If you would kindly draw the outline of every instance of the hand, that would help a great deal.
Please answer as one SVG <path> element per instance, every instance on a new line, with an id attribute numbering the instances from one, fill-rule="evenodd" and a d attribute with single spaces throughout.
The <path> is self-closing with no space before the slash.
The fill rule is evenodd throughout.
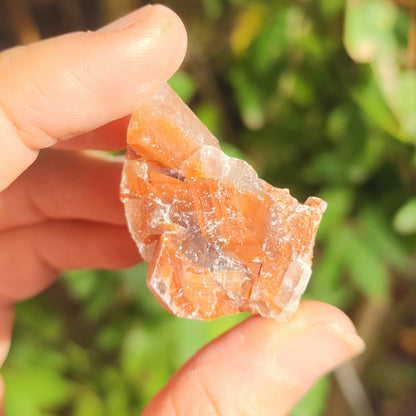
<path id="1" fill-rule="evenodd" d="M 122 206 L 119 200 L 121 163 L 108 157 L 98 157 L 81 151 L 85 149 L 115 150 L 123 148 L 129 115 L 176 71 L 184 56 L 186 48 L 186 32 L 179 18 L 163 6 L 148 6 L 126 16 L 96 32 L 70 34 L 23 47 L 7 50 L 0 55 L 0 188 L 0 303 L 0 365 L 4 360 L 10 345 L 14 302 L 37 294 L 52 282 L 62 270 L 80 268 L 125 268 L 140 261 L 136 248 L 126 228 Z M 317 377 L 358 351 L 363 346 L 350 322 L 340 311 L 327 305 L 310 302 L 303 304 L 297 314 L 290 322 L 281 324 L 256 317 L 251 318 L 208 345 L 183 367 L 151 402 L 144 413 L 149 415 L 242 414 L 259 415 L 284 414 Z"/>

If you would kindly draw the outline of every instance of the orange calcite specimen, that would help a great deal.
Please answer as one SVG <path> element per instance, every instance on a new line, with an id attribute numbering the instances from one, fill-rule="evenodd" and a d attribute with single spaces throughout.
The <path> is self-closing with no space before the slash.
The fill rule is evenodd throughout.
<path id="1" fill-rule="evenodd" d="M 244 161 L 226 156 L 220 149 L 217 140 L 171 89 L 166 85 L 133 114 L 128 131 L 128 146 L 121 188 L 121 198 L 124 203 L 129 227 L 144 260 L 149 263 L 148 285 L 164 307 L 178 316 L 206 320 L 241 311 L 248 311 L 279 320 L 288 319 L 296 310 L 311 273 L 311 263 L 315 234 L 326 204 L 318 198 L 311 197 L 302 205 L 284 189 L 275 188 L 259 178 L 254 170 Z"/>

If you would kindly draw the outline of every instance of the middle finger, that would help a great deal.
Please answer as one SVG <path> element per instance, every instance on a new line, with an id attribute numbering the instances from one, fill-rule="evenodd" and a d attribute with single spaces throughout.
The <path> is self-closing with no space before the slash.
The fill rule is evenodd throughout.
<path id="1" fill-rule="evenodd" d="M 35 224 L 50 219 L 78 219 L 103 222 L 118 225 L 125 224 L 124 212 L 119 196 L 119 191 L 122 168 L 122 161 L 118 158 L 105 155 L 99 156 L 90 153 L 52 150 L 45 150 L 40 153 L 38 160 L 11 185 L 7 189 L 0 193 L 0 231 L 17 227 Z"/>

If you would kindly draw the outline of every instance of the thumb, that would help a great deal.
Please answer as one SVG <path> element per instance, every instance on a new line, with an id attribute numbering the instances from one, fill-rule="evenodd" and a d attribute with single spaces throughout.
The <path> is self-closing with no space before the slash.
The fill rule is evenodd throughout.
<path id="1" fill-rule="evenodd" d="M 209 415 L 250 415 L 254 416 L 285 415 L 318 378 L 363 349 L 364 344 L 357 334 L 350 320 L 339 310 L 329 305 L 317 302 L 303 302 L 294 317 L 288 322 L 278 322 L 258 317 L 250 318 L 215 340 L 201 350 L 176 373 L 165 387 L 154 398 L 145 410 L 142 416 Z"/>
<path id="2" fill-rule="evenodd" d="M 7 50 L 0 55 L 0 149 L 0 190 L 4 188 L 34 161 L 39 149 L 53 145 L 59 140 L 81 134 L 127 115 L 140 105 L 176 71 L 184 57 L 186 49 L 186 32 L 181 21 L 174 13 L 164 6 L 146 6 L 96 32 L 76 32 L 25 46 Z"/>

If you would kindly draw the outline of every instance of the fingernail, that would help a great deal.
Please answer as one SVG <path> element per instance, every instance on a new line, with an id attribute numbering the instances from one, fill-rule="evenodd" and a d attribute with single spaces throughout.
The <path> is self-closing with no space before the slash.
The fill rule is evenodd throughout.
<path id="1" fill-rule="evenodd" d="M 280 345 L 277 358 L 280 367 L 292 380 L 295 384 L 304 385 L 306 380 L 312 381 L 322 374 L 332 370 L 348 359 L 350 359 L 364 350 L 365 346 L 364 341 L 354 332 L 347 331 L 342 326 L 335 324 L 321 323 L 323 324 L 313 324 L 305 330 L 301 330 L 292 336 L 285 342 Z M 305 349 L 309 352 L 305 355 Z"/>
<path id="2" fill-rule="evenodd" d="M 182 61 L 186 52 L 187 42 L 187 38 L 186 31 L 180 19 L 172 10 L 165 6 L 158 4 L 156 5 L 148 5 L 121 18 L 98 30 L 99 33 L 108 32 L 124 32 L 124 30 L 131 28 L 141 28 L 143 32 L 146 32 L 149 38 L 156 39 L 159 34 L 167 40 L 171 47 L 167 51 L 168 53 L 164 56 L 165 60 L 165 64 L 174 62 L 173 66 L 178 67 Z M 169 55 L 171 58 L 169 61 Z"/>
<path id="3" fill-rule="evenodd" d="M 345 343 L 350 349 L 352 357 L 361 353 L 365 350 L 365 343 L 362 338 L 355 333 L 347 332 L 340 326 L 336 324 L 329 325 L 329 330 L 344 340 Z"/>
<path id="4" fill-rule="evenodd" d="M 124 16 L 120 18 L 97 30 L 96 32 L 110 32 L 125 29 L 137 23 L 144 21 L 148 16 L 152 9 L 152 5 L 147 5 Z"/>

